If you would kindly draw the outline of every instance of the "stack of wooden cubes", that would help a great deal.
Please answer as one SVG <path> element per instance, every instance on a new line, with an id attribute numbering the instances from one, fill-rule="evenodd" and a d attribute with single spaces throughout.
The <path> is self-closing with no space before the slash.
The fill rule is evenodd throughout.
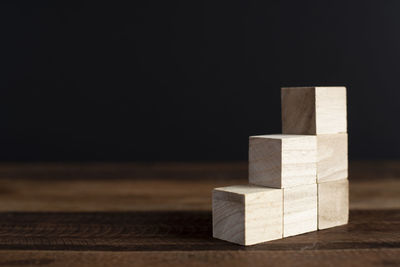
<path id="1" fill-rule="evenodd" d="M 346 87 L 293 87 L 281 89 L 282 113 L 282 126 L 283 134 L 250 136 L 249 141 L 249 184 L 215 188 L 213 192 L 213 237 L 243 245 L 250 245 L 341 225 L 348 223 L 349 192 L 348 175 L 346 100 Z"/>

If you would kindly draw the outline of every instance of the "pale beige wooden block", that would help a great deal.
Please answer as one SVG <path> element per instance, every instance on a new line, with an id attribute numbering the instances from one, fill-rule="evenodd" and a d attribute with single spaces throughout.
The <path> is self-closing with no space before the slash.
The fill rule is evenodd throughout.
<path id="1" fill-rule="evenodd" d="M 308 134 L 313 135 L 320 134 L 343 133 L 347 132 L 346 90 L 346 87 L 289 87 L 281 89 L 282 113 L 282 130 L 284 134 Z"/>
<path id="2" fill-rule="evenodd" d="M 252 184 L 276 188 L 283 188 L 307 184 L 311 184 L 316 183 L 316 164 L 317 156 L 316 137 L 303 135 L 261 135 L 257 136 L 250 136 L 249 141 L 249 182 Z"/>
<path id="3" fill-rule="evenodd" d="M 348 136 L 345 132 L 340 134 L 323 134 L 317 136 L 317 183 L 336 180 L 343 179 L 347 179 L 348 175 Z"/>
<path id="4" fill-rule="evenodd" d="M 276 189 L 268 188 L 252 185 L 238 185 L 218 188 L 213 189 L 212 211 L 213 219 L 213 237 L 227 241 L 243 245 L 251 245 L 276 239 L 282 238 L 283 210 L 283 194 L 282 189 Z"/>
<path id="5" fill-rule="evenodd" d="M 349 183 L 347 178 L 343 180 L 331 181 L 318 184 L 318 229 L 326 229 L 331 227 L 343 225 L 348 223 L 349 209 Z"/>
<path id="6" fill-rule="evenodd" d="M 317 184 L 310 185 L 306 185 L 283 189 L 284 193 L 284 204 L 283 206 L 284 210 L 283 237 L 287 237 L 305 233 L 317 230 Z"/>

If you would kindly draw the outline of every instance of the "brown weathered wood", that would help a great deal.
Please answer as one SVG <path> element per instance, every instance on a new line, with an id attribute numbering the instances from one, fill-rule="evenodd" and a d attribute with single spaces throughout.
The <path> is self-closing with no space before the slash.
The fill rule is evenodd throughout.
<path id="1" fill-rule="evenodd" d="M 350 212 L 350 221 L 348 225 L 337 227 L 264 243 L 248 247 L 239 246 L 231 243 L 212 238 L 212 220 L 211 211 L 179 211 L 95 212 L 68 213 L 62 212 L 29 213 L 7 212 L 0 213 L 1 228 L 0 235 L 0 250 L 53 250 L 126 251 L 196 251 L 205 250 L 214 251 L 218 250 L 251 251 L 267 250 L 282 251 L 311 250 L 331 250 L 393 248 L 400 248 L 399 232 L 400 222 L 400 210 L 355 210 Z"/>
<path id="2" fill-rule="evenodd" d="M 253 266 L 257 267 L 272 266 L 309 266 L 313 267 L 328 266 L 361 266 L 365 267 L 388 266 L 399 266 L 400 262 L 399 257 L 400 249 L 392 248 L 387 249 L 333 250 L 321 250 L 316 253 L 314 250 L 270 251 L 264 250 L 239 252 L 235 250 L 211 251 L 158 251 L 154 252 L 148 251 L 142 251 L 138 252 L 134 251 L 57 251 L 26 251 L 22 250 L 0 251 L 0 266 L 52 266 L 57 267 L 72 266 L 76 267 L 85 266 L 94 266 L 98 267 L 109 266 L 117 266 L 121 267 L 130 266 L 166 266 L 213 266 L 217 267 L 224 266 Z"/>
<path id="3" fill-rule="evenodd" d="M 350 191 L 350 211 L 349 224 L 325 230 L 295 236 L 249 247 L 243 247 L 212 238 L 211 191 L 216 187 L 247 182 L 247 163 L 195 163 L 187 164 L 171 163 L 149 164 L 90 164 L 86 165 L 66 164 L 0 164 L 0 266 L 216 266 L 265 266 L 266 261 L 270 266 L 292 266 L 296 265 L 315 266 L 331 265 L 340 266 L 396 266 L 400 265 L 400 161 L 385 162 L 351 162 L 349 171 Z"/>

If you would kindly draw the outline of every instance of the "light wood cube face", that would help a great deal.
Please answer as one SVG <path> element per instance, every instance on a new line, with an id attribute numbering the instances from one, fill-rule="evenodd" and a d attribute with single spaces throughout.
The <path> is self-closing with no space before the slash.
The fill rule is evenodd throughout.
<path id="1" fill-rule="evenodd" d="M 346 87 L 290 87 L 281 89 L 282 113 L 282 130 L 284 134 L 307 134 L 311 135 L 322 134 L 347 133 Z"/>
<path id="2" fill-rule="evenodd" d="M 345 179 L 348 177 L 348 136 L 345 132 L 340 134 L 326 134 L 317 136 L 317 149 L 318 153 L 317 155 L 318 159 L 317 164 L 317 182 L 319 183 L 336 180 Z"/>
<path id="3" fill-rule="evenodd" d="M 277 239 L 282 238 L 283 210 L 283 193 L 281 189 L 274 189 L 251 185 L 239 185 L 219 188 L 214 189 L 212 206 L 213 210 L 213 237 L 227 241 L 243 245 L 250 245 Z"/>
<path id="4" fill-rule="evenodd" d="M 276 188 L 283 188 L 316 183 L 316 173 L 317 145 L 315 136 L 295 135 L 262 135 L 258 136 L 251 136 L 249 140 L 249 182 L 252 184 Z"/>
<path id="5" fill-rule="evenodd" d="M 318 229 L 326 229 L 332 227 L 343 225 L 348 223 L 349 209 L 349 186 L 348 179 L 344 179 L 342 180 L 326 182 L 318 184 Z"/>
<path id="6" fill-rule="evenodd" d="M 317 184 L 313 184 L 311 185 L 307 185 L 288 188 L 283 189 L 284 191 L 284 216 L 283 233 L 283 237 L 287 237 L 305 233 L 317 230 L 317 221 L 318 217 L 317 212 Z"/>

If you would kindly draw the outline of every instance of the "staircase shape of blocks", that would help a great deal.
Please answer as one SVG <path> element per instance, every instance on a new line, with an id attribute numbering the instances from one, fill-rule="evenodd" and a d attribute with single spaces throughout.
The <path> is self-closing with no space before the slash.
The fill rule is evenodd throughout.
<path id="1" fill-rule="evenodd" d="M 346 224 L 348 223 L 349 199 L 347 136 L 346 87 L 291 87 L 281 89 L 282 113 L 282 126 L 283 134 L 250 136 L 249 141 L 249 184 L 215 188 L 212 195 L 213 237 L 242 245 L 250 245 Z"/>

